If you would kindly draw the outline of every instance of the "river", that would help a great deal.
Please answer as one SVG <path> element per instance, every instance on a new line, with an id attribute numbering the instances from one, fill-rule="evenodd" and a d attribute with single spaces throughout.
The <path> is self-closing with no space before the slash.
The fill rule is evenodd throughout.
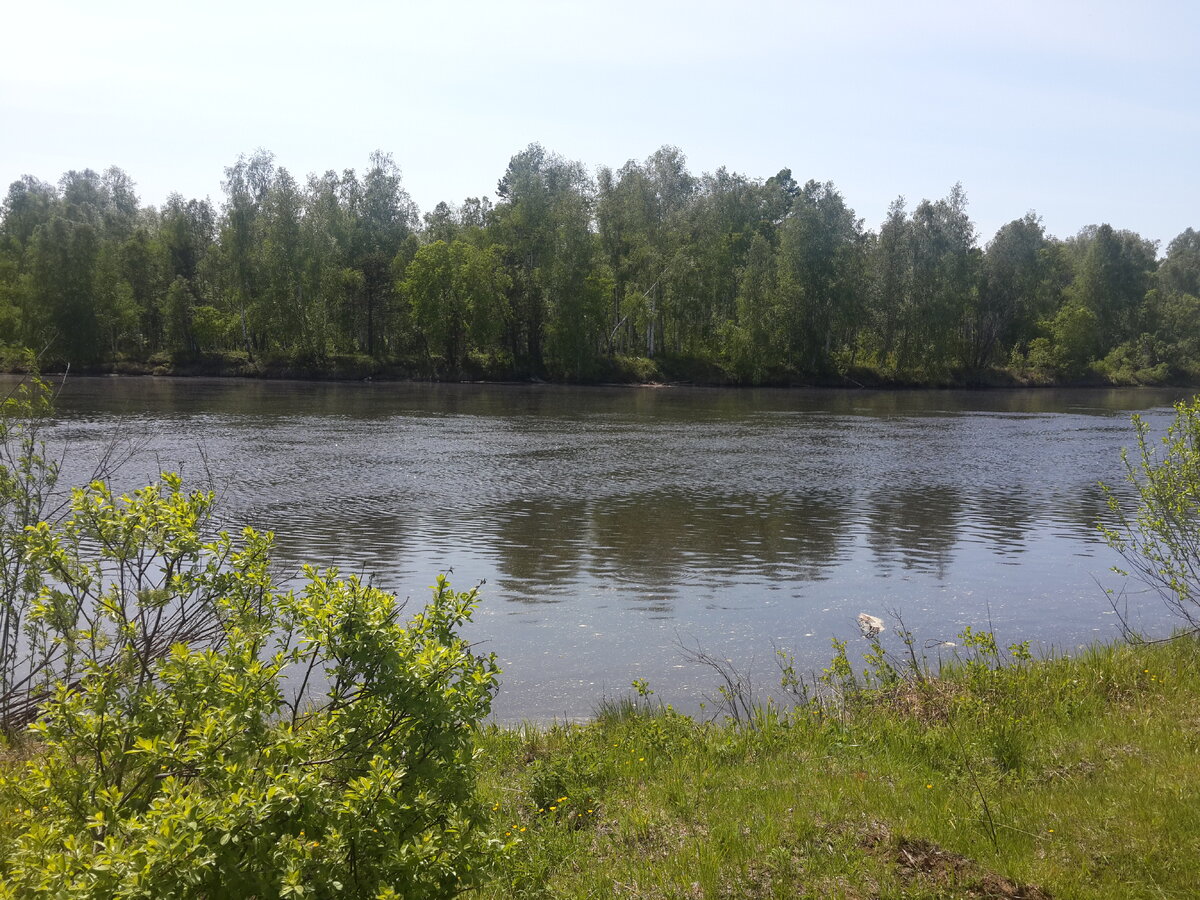
<path id="1" fill-rule="evenodd" d="M 132 488 L 165 468 L 217 485 L 222 524 L 274 530 L 281 570 L 294 573 L 302 563 L 337 565 L 418 602 L 441 570 L 460 588 L 486 582 L 470 637 L 497 655 L 505 673 L 494 713 L 502 721 L 585 717 L 602 697 L 626 696 L 633 678 L 646 679 L 662 701 L 693 711 L 717 685 L 715 673 L 686 659 L 678 644 L 699 647 L 751 670 L 762 688 L 778 682 L 773 647 L 792 651 L 804 672 L 828 664 L 831 636 L 850 638 L 852 659 L 862 650 L 854 616 L 899 610 L 919 641 L 953 640 L 962 627 L 993 628 L 1002 642 L 1030 639 L 1036 647 L 1068 650 L 1118 633 L 1104 590 L 1124 583 L 1109 570 L 1118 561 L 1094 527 L 1108 513 L 1096 481 L 1121 482 L 1120 448 L 1134 442 L 1129 414 L 1139 410 L 1157 432 L 1165 428 L 1181 390 L 908 391 L 904 392 L 282 382 L 200 379 L 71 377 L 62 387 L 49 440 L 66 449 L 66 478 L 82 479 L 101 448 L 115 442 L 133 452 L 115 481 Z M 1131 597 L 1134 623 L 1159 632 L 1171 626 L 1158 604 Z"/>

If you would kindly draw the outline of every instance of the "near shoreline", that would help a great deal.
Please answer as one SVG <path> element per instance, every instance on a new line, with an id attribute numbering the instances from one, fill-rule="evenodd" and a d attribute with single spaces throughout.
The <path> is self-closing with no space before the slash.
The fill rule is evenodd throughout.
<path id="1" fill-rule="evenodd" d="M 1022 898 L 1190 896 L 1200 872 L 1200 764 L 1200 643 L 1191 635 L 1166 644 L 1101 644 L 1073 657 L 1006 661 L 978 648 L 934 678 L 853 686 L 832 666 L 828 695 L 793 708 L 762 707 L 747 721 L 700 722 L 638 697 L 606 707 L 587 725 L 487 729 L 480 739 L 481 793 L 509 850 L 475 898 L 604 896 L 728 898 L 805 897 Z"/>

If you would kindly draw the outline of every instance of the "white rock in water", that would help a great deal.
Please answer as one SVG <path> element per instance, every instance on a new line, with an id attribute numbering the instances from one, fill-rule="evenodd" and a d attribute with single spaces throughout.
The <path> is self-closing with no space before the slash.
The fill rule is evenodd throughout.
<path id="1" fill-rule="evenodd" d="M 857 616 L 857 620 L 860 630 L 864 637 L 871 638 L 879 634 L 884 630 L 885 624 L 882 619 L 865 613 L 861 613 Z"/>

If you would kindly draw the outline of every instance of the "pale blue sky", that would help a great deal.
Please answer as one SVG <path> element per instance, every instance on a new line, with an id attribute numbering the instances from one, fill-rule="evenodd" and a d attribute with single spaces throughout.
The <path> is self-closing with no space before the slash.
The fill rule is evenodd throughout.
<path id="1" fill-rule="evenodd" d="M 136 180 L 143 202 L 159 204 L 171 190 L 220 202 L 223 167 L 261 146 L 295 174 L 364 166 L 372 149 L 391 151 L 423 212 L 439 201 L 492 193 L 510 157 L 532 141 L 593 168 L 646 157 L 663 143 L 680 146 L 696 174 L 721 165 L 760 179 L 788 166 L 798 180 L 832 180 L 869 227 L 877 228 L 892 198 L 942 197 L 956 180 L 964 184 L 983 243 L 1005 222 L 1034 208 L 1058 237 L 1103 220 L 1165 243 L 1186 227 L 1200 225 L 1200 2 L 839 2 L 546 2 L 188 2 L 7 1 L 0 10 L 0 181 L 4 186 L 24 173 L 55 181 L 65 169 L 119 165 Z"/>

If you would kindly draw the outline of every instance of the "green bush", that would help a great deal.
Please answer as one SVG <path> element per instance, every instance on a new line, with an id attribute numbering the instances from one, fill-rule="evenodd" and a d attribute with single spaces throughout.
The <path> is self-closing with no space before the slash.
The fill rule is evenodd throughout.
<path id="1" fill-rule="evenodd" d="M 1127 479 L 1136 496 L 1136 508 L 1128 511 L 1119 494 L 1102 484 L 1117 527 L 1100 526 L 1107 542 L 1122 555 L 1126 567 L 1116 569 L 1120 574 L 1132 576 L 1148 586 L 1192 631 L 1200 631 L 1200 396 L 1176 405 L 1176 418 L 1157 446 L 1150 438 L 1148 425 L 1138 416 L 1133 417 L 1137 435 L 1137 455 L 1132 459 L 1123 451 Z"/>
<path id="2" fill-rule="evenodd" d="M 162 483 L 119 498 L 100 482 L 74 492 L 69 516 L 60 526 L 38 525 L 28 545 L 31 561 L 49 576 L 33 605 L 33 622 L 58 651 L 52 695 L 42 705 L 23 763 L 8 761 L 0 774 L 0 897 L 444 897 L 469 887 L 498 845 L 485 832 L 486 815 L 475 795 L 475 725 L 489 713 L 498 673 L 493 658 L 478 656 L 457 633 L 477 603 L 476 592 L 455 593 L 441 576 L 428 606 L 405 621 L 396 597 L 335 572 L 306 569 L 303 589 L 287 592 L 276 587 L 269 566 L 270 536 L 247 530 L 237 542 L 224 533 L 209 541 L 200 533 L 212 496 L 184 492 L 178 476 L 164 475 Z M 163 620 L 197 615 L 202 631 L 195 642 L 156 648 L 146 639 Z"/>
<path id="3" fill-rule="evenodd" d="M 41 437 L 41 426 L 51 410 L 51 388 L 35 376 L 21 381 L 0 404 L 0 732 L 10 733 L 30 722 L 36 702 L 34 680 L 43 680 L 47 671 L 46 661 L 32 658 L 28 614 L 44 576 L 26 551 L 28 528 L 45 518 L 55 505 L 59 465 L 47 452 Z M 33 368 L 33 359 L 26 359 L 26 368 Z"/>
<path id="4" fill-rule="evenodd" d="M 1106 357 L 1095 364 L 1095 369 L 1113 382 L 1123 384 L 1140 384 L 1150 385 L 1165 383 L 1171 375 L 1171 367 L 1168 361 L 1170 349 L 1164 342 L 1148 334 L 1142 334 L 1137 339 L 1120 344 L 1108 353 Z"/>

